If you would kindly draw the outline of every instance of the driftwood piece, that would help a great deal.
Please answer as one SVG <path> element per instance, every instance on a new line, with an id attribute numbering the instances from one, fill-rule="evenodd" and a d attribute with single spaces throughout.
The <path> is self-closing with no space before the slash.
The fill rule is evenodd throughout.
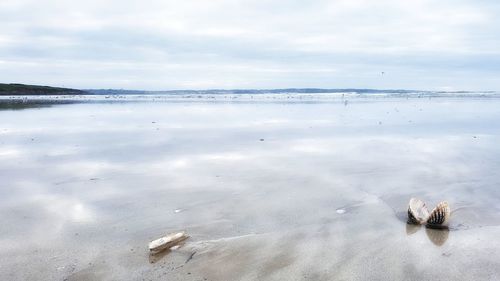
<path id="1" fill-rule="evenodd" d="M 162 251 L 166 249 L 169 249 L 175 246 L 185 240 L 189 238 L 189 236 L 184 232 L 177 232 L 179 233 L 175 233 L 169 234 L 165 236 L 155 240 L 149 243 L 149 248 L 150 252 L 155 253 L 161 252 Z"/>

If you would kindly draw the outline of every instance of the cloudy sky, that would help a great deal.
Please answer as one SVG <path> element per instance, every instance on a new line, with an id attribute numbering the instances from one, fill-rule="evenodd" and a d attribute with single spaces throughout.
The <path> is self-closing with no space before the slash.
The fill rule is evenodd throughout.
<path id="1" fill-rule="evenodd" d="M 500 1 L 494 0 L 376 0 L 181 0 L 0 0 L 0 83 L 17 82 L 83 88 L 170 89 L 317 87 L 328 88 L 393 88 L 444 90 L 500 90 Z"/>

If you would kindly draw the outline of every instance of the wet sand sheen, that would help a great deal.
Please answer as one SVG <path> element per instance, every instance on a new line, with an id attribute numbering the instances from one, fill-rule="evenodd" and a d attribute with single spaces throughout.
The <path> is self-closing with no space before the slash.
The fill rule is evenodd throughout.
<path id="1" fill-rule="evenodd" d="M 358 100 L 309 103 L 265 102 L 237 103 L 213 102 L 181 102 L 77 103 L 9 109 L 6 105 L 0 111 L 0 176 L 0 216 L 4 227 L 0 231 L 0 279 L 5 280 L 405 280 L 495 280 L 500 278 L 499 250 L 500 218 L 498 185 L 500 181 L 499 112 L 500 99 L 378 99 Z M 433 205 L 444 199 L 449 200 L 453 212 L 449 232 L 406 225 L 404 214 L 408 201 L 414 195 Z M 148 255 L 147 243 L 169 231 L 186 230 L 191 237 L 182 248 L 153 258 Z"/>

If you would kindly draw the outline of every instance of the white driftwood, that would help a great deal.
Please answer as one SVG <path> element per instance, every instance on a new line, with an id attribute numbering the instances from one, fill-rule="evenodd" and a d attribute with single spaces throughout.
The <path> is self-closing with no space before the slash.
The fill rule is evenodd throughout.
<path id="1" fill-rule="evenodd" d="M 180 233 L 175 233 L 169 234 L 165 236 L 155 240 L 149 243 L 149 250 L 152 252 L 159 252 L 163 250 L 171 248 L 174 246 L 187 239 L 190 236 L 187 236 L 185 232 L 178 232 Z"/>

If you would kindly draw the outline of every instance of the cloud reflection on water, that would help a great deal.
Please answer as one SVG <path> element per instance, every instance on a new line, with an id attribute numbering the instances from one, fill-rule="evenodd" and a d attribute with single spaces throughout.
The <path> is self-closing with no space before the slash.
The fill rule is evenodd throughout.
<path id="1" fill-rule="evenodd" d="M 116 256 L 119 250 L 89 252 L 88 248 L 111 247 L 117 244 L 138 246 L 155 235 L 173 229 L 189 229 L 195 235 L 208 239 L 254 233 L 273 233 L 279 235 L 306 230 L 323 235 L 337 252 L 352 252 L 352 262 L 366 257 L 357 250 L 356 239 L 372 241 L 387 235 L 398 246 L 410 247 L 400 235 L 401 222 L 395 218 L 394 211 L 405 210 L 408 198 L 418 194 L 436 202 L 445 198 L 454 205 L 478 202 L 493 204 L 499 199 L 495 186 L 499 183 L 491 168 L 500 166 L 496 142 L 499 136 L 490 128 L 475 124 L 500 119 L 496 104 L 478 103 L 484 108 L 478 120 L 467 123 L 446 111 L 451 105 L 458 114 L 469 111 L 472 105 L 457 103 L 445 104 L 423 101 L 416 103 L 429 112 L 420 114 L 413 101 L 389 101 L 376 104 L 351 102 L 348 111 L 340 104 L 247 104 L 243 105 L 211 104 L 96 104 L 66 105 L 34 110 L 0 112 L 2 126 L 0 157 L 8 160 L 0 163 L 3 222 L 14 227 L 0 231 L 0 239 L 17 247 L 2 248 L 2 255 L 29 248 L 17 238 L 45 235 L 37 247 L 58 249 L 58 254 L 72 256 L 71 252 L 64 249 L 76 243 L 74 250 L 92 256 L 97 254 Z M 498 222 L 498 211 L 486 218 L 475 216 L 481 210 L 471 207 L 454 219 L 453 224 L 466 224 L 472 228 Z M 427 239 L 443 247 L 456 243 L 464 236 L 426 230 Z M 392 110 L 399 107 L 399 115 L 384 119 L 383 125 L 378 125 L 379 115 Z M 429 124 L 437 117 L 441 126 L 419 127 L 418 123 Z M 335 211 L 338 207 L 356 206 L 340 216 Z M 333 260 L 339 259 L 335 250 L 324 254 Z M 312 259 L 315 255 L 310 248 L 304 252 Z M 421 236 L 414 236 L 413 241 L 422 242 Z M 362 244 L 370 252 L 378 249 Z M 186 209 L 178 214 L 173 211 L 178 208 Z M 472 132 L 482 138 L 472 139 Z"/>

